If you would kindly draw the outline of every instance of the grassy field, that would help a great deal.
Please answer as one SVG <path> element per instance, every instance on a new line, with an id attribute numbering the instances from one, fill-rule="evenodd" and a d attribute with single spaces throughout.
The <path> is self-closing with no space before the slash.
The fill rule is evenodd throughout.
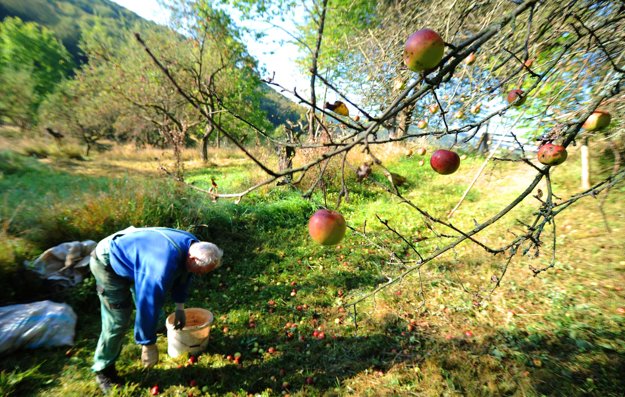
<path id="1" fill-rule="evenodd" d="M 307 219 L 325 200 L 331 208 L 338 198 L 330 180 L 326 200 L 317 194 L 310 201 L 286 187 L 264 188 L 245 197 L 238 205 L 224 199 L 213 203 L 207 196 L 171 182 L 158 173 L 158 158 L 167 166 L 167 153 L 119 148 L 83 161 L 47 148 L 37 160 L 27 145 L 10 144 L 14 151 L 0 151 L 1 230 L 0 247 L 0 300 L 5 303 L 50 299 L 70 303 L 79 316 L 74 347 L 15 352 L 0 358 L 0 396 L 91 396 L 99 393 L 89 368 L 99 332 L 99 306 L 92 277 L 70 291 L 55 293 L 21 269 L 21 263 L 59 242 L 101 238 L 128 225 L 177 227 L 191 231 L 225 249 L 225 265 L 215 273 L 195 281 L 188 306 L 204 307 L 216 314 L 208 348 L 192 366 L 185 358 L 168 358 L 166 337 L 159 336 L 160 364 L 146 371 L 139 364 L 140 350 L 129 335 L 117 367 L 129 383 L 116 395 L 147 396 L 151 386 L 158 384 L 163 396 L 322 396 L 345 395 L 370 396 L 625 396 L 625 185 L 614 186 L 604 204 L 604 219 L 598 205 L 603 197 L 583 199 L 557 218 L 557 266 L 535 277 L 528 266 L 541 267 L 549 263 L 551 234 L 546 235 L 542 255 L 514 258 L 500 287 L 493 291 L 491 277 L 500 271 L 505 258 L 491 255 L 466 242 L 357 305 L 357 314 L 349 304 L 405 270 L 390 259 L 386 246 L 408 259 L 413 254 L 376 219 L 376 214 L 399 231 L 415 238 L 421 254 L 431 252 L 450 240 L 435 237 L 420 215 L 379 188 L 385 177 L 376 169 L 371 180 L 358 185 L 352 175 L 348 181 L 353 188 L 340 209 L 352 229 L 338 246 L 324 248 L 312 242 L 307 233 Z M 457 173 L 447 177 L 432 173 L 424 156 L 406 156 L 406 147 L 378 153 L 392 171 L 409 177 L 400 194 L 439 218 L 453 208 L 484 160 L 470 155 Z M 496 213 L 521 192 L 534 175 L 530 168 L 516 163 L 491 163 L 451 221 L 464 230 Z M 232 192 L 258 181 L 259 175 L 241 155 L 227 149 L 211 152 L 211 162 L 205 167 L 192 152 L 184 153 L 188 181 L 205 188 L 213 176 L 223 192 Z M 497 247 L 514 238 L 519 220 L 528 221 L 539 203 L 530 197 L 499 222 L 478 235 L 480 241 Z M 570 160 L 553 171 L 555 193 L 563 199 L 578 191 L 578 154 L 573 150 Z M 599 159 L 594 159 L 595 170 L 608 169 Z M 240 365 L 227 358 L 240 353 Z M 450 233 L 441 227 L 434 227 L 438 233 Z"/>

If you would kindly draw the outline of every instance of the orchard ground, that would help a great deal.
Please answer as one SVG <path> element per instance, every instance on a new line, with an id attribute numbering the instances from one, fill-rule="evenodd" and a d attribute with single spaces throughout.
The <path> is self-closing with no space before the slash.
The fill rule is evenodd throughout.
<path id="1" fill-rule="evenodd" d="M 152 370 L 140 368 L 140 348 L 132 342 L 132 330 L 117 365 L 128 384 L 116 395 L 147 396 L 156 384 L 162 396 L 339 395 L 596 396 L 625 395 L 625 187 L 622 183 L 612 189 L 600 211 L 602 197 L 582 199 L 556 219 L 557 265 L 535 277 L 528 266 L 538 268 L 549 264 L 551 234 L 547 234 L 540 255 L 514 258 L 499 288 L 488 294 L 505 258 L 488 254 L 472 243 L 464 243 L 358 305 L 356 318 L 349 304 L 402 271 L 380 247 L 389 245 L 406 258 L 416 257 L 376 219 L 376 214 L 400 232 L 413 237 L 422 254 L 444 245 L 449 239 L 434 237 L 422 218 L 373 183 L 387 180 L 375 166 L 371 179 L 359 184 L 350 172 L 350 199 L 339 207 L 349 226 L 362 232 L 366 220 L 367 238 L 351 229 L 337 246 L 321 247 L 308 237 L 307 220 L 325 199 L 315 195 L 309 202 L 287 187 L 274 186 L 249 194 L 238 204 L 223 199 L 213 202 L 205 195 L 176 184 L 159 174 L 157 157 L 168 163 L 167 152 L 120 147 L 81 161 L 78 150 L 4 136 L 0 159 L 3 227 L 0 242 L 0 298 L 3 303 L 49 299 L 70 303 L 79 316 L 74 347 L 15 352 L 0 359 L 0 395 L 31 396 L 87 396 L 99 394 L 90 366 L 100 327 L 99 306 L 92 277 L 72 290 L 56 293 L 21 270 L 21 262 L 60 242 L 100 238 L 127 225 L 185 227 L 225 250 L 224 267 L 194 283 L 188 307 L 203 307 L 216 314 L 208 349 L 191 364 L 188 357 L 168 358 L 166 337 L 159 336 L 160 364 Z M 406 156 L 407 146 L 376 151 L 391 171 L 409 178 L 399 192 L 435 216 L 443 217 L 453 208 L 483 162 L 483 157 L 470 154 L 453 175 L 438 175 L 429 168 L 429 154 Z M 491 162 L 451 221 L 465 231 L 503 208 L 529 183 L 534 173 L 521 163 Z M 211 162 L 204 166 L 195 152 L 184 152 L 187 181 L 207 189 L 213 176 L 222 192 L 237 192 L 257 181 L 260 173 L 240 154 L 228 149 L 211 150 Z M 508 242 L 538 207 L 538 200 L 529 197 L 506 217 L 477 236 L 479 240 L 495 247 Z M 579 153 L 571 147 L 568 160 L 553 171 L 555 193 L 563 199 L 579 191 Z M 602 176 L 608 175 L 611 164 L 608 154 L 596 149 L 592 167 Z M 332 209 L 338 194 L 329 180 L 327 204 Z M 268 153 L 263 160 L 276 161 Z"/>

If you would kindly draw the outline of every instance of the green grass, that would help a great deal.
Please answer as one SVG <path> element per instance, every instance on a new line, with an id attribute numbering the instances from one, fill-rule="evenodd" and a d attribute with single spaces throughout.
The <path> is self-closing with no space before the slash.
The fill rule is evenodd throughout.
<path id="1" fill-rule="evenodd" d="M 379 184 L 389 183 L 376 168 L 371 180 L 358 184 L 350 175 L 350 199 L 339 207 L 351 228 L 339 246 L 325 247 L 314 244 L 307 235 L 307 219 L 323 202 L 332 207 L 338 197 L 332 187 L 325 198 L 317 193 L 309 202 L 284 186 L 259 191 L 243 199 L 238 205 L 224 199 L 214 203 L 208 197 L 153 176 L 80 174 L 73 168 L 43 165 L 40 161 L 7 153 L 0 155 L 0 188 L 4 193 L 2 279 L 16 280 L 20 262 L 59 242 L 87 238 L 97 239 L 126 225 L 158 225 L 185 228 L 225 249 L 225 264 L 219 271 L 194 281 L 188 306 L 206 307 L 216 315 L 209 346 L 196 365 L 186 365 L 186 357 L 173 359 L 166 356 L 167 338 L 159 337 L 160 365 L 147 371 L 139 365 L 140 348 L 131 342 L 132 330 L 117 365 L 129 383 L 117 395 L 148 396 L 151 385 L 158 384 L 164 396 L 246 396 L 250 393 L 266 396 L 380 395 L 559 396 L 621 396 L 625 390 L 625 316 L 616 310 L 625 306 L 623 283 L 625 279 L 625 221 L 622 185 L 615 187 L 604 205 L 612 233 L 607 233 L 595 199 L 587 199 L 575 205 L 557 221 L 559 248 L 556 267 L 534 278 L 528 266 L 544 266 L 549 260 L 550 237 L 547 233 L 541 257 L 515 257 L 501 286 L 490 295 L 492 275 L 500 270 L 504 258 L 490 255 L 465 242 L 397 283 L 359 304 L 356 317 L 349 304 L 406 268 L 390 260 L 388 246 L 408 260 L 417 256 L 376 220 L 376 214 L 402 233 L 424 237 L 414 244 L 423 255 L 450 240 L 434 237 L 421 215 L 388 194 Z M 39 396 L 98 395 L 89 366 L 99 331 L 98 302 L 91 279 L 56 298 L 70 303 L 79 314 L 75 346 L 16 353 L 0 358 L 0 395 Z M 458 173 L 447 177 L 433 174 L 427 165 L 419 166 L 419 156 L 389 161 L 388 168 L 410 179 L 399 192 L 431 215 L 441 217 L 454 207 L 481 164 L 482 158 L 467 158 Z M 451 221 L 465 230 L 498 212 L 525 187 L 530 173 L 519 164 L 499 163 L 489 166 Z M 246 186 L 252 178 L 248 167 L 237 162 L 232 165 L 190 170 L 188 180 L 206 188 L 214 176 L 222 193 Z M 512 238 L 517 219 L 527 221 L 538 205 L 529 198 L 498 224 L 478 235 L 479 240 L 497 247 Z M 574 156 L 553 174 L 557 193 L 563 197 L 577 191 L 576 173 L 577 161 Z M 25 298 L 25 293 L 8 293 L 12 284 L 6 283 L 0 296 L 5 303 Z M 225 357 L 241 352 L 243 363 L 238 366 Z M 322 341 L 311 336 L 316 329 L 326 333 Z M 434 224 L 436 232 L 450 232 Z M 188 386 L 193 378 L 199 387 Z"/>

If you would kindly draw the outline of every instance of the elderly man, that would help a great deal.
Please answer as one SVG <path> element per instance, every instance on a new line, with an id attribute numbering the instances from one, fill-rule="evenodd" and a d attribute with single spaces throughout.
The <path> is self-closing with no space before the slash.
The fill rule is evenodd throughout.
<path id="1" fill-rule="evenodd" d="M 128 327 L 134 301 L 136 308 L 134 331 L 135 341 L 142 346 L 141 362 L 147 367 L 154 366 L 158 361 L 158 350 L 156 344 L 157 327 L 167 293 L 170 292 L 176 307 L 174 324 L 177 330 L 183 328 L 186 322 L 184 306 L 187 297 L 191 274 L 204 274 L 214 270 L 220 266 L 223 253 L 216 245 L 208 242 L 201 242 L 192 234 L 181 230 L 166 228 L 137 228 L 131 227 L 107 237 L 98 244 L 92 254 L 90 268 L 96 280 L 98 294 L 101 304 L 102 327 L 94 357 L 94 363 L 92 367 L 96 374 L 96 380 L 103 393 L 108 393 L 114 385 L 122 383 L 117 374 L 115 363 L 121 351 L 124 334 Z"/>

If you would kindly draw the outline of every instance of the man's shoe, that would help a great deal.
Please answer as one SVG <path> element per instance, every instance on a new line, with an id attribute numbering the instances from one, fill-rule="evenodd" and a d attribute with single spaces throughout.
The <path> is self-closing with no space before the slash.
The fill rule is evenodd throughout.
<path id="1" fill-rule="evenodd" d="M 123 383 L 122 379 L 119 376 L 114 365 L 109 367 L 108 367 L 101 371 L 96 372 L 96 382 L 104 394 L 109 394 L 112 389 L 116 386 L 121 386 Z"/>

